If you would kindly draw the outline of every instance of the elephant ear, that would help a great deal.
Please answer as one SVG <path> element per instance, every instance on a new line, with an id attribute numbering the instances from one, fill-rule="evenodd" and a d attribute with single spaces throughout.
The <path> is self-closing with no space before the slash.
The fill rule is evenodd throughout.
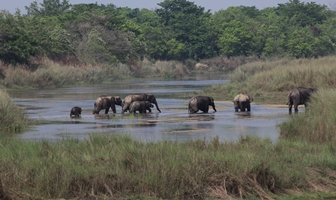
<path id="1" fill-rule="evenodd" d="M 120 97 L 121 96 L 115 96 L 114 99 L 115 97 L 114 101 L 115 99 L 115 104 L 118 105 L 122 105 L 123 102 L 122 101 Z"/>
<path id="2" fill-rule="evenodd" d="M 155 98 L 153 94 L 147 94 L 147 100 L 150 102 L 154 102 L 155 100 Z"/>

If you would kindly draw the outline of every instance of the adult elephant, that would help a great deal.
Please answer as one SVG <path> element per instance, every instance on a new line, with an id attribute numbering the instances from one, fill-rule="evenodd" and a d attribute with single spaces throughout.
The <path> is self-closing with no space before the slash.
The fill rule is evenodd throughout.
<path id="1" fill-rule="evenodd" d="M 241 112 L 245 112 L 247 109 L 247 111 L 251 111 L 251 105 L 250 105 L 253 100 L 253 99 L 250 95 L 243 93 L 241 93 L 235 96 L 233 101 L 234 105 L 235 112 L 238 112 L 240 110 Z"/>
<path id="2" fill-rule="evenodd" d="M 213 106 L 212 107 L 215 112 L 217 111 L 215 107 L 214 100 L 212 97 L 206 96 L 198 96 L 191 98 L 189 102 L 188 107 L 189 113 L 196 113 L 200 110 L 204 112 L 202 113 L 208 113 L 209 107 L 209 106 Z"/>
<path id="3" fill-rule="evenodd" d="M 110 108 L 112 109 L 113 113 L 116 113 L 116 109 L 115 105 L 119 105 L 120 106 L 122 105 L 122 101 L 120 97 L 118 96 L 104 96 L 104 95 L 99 97 L 95 100 L 93 114 L 99 114 L 100 110 L 105 109 L 105 114 L 108 114 Z"/>
<path id="4" fill-rule="evenodd" d="M 161 111 L 158 106 L 155 96 L 152 94 L 132 94 L 134 95 L 129 95 L 124 98 L 124 100 L 122 104 L 122 113 L 123 113 L 129 110 L 129 108 L 132 102 L 137 101 L 149 101 L 149 102 L 154 104 L 159 112 L 161 113 Z"/>
<path id="5" fill-rule="evenodd" d="M 135 101 L 131 103 L 129 107 L 129 112 L 132 113 L 137 113 L 135 112 L 139 111 L 139 113 L 146 113 L 147 109 L 150 113 L 151 112 L 151 108 L 153 108 L 154 107 L 151 102 L 147 101 Z"/>
<path id="6" fill-rule="evenodd" d="M 292 107 L 294 104 L 294 108 L 295 112 L 298 112 L 298 107 L 299 105 L 303 105 L 306 107 L 308 102 L 310 99 L 311 94 L 317 90 L 316 88 L 304 87 L 298 87 L 291 90 L 288 95 L 288 102 L 287 104 L 289 109 L 289 113 L 293 112 L 292 111 Z"/>

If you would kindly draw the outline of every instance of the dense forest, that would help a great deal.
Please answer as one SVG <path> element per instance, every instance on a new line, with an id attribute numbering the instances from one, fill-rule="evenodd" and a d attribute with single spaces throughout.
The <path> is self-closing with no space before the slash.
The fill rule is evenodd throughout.
<path id="1" fill-rule="evenodd" d="M 232 57 L 239 56 L 292 57 L 301 58 L 318 57 L 335 54 L 336 32 L 336 12 L 324 5 L 320 5 L 313 2 L 305 3 L 298 0 L 290 0 L 286 3 L 260 10 L 255 7 L 244 6 L 232 7 L 213 13 L 190 1 L 184 0 L 165 0 L 157 4 L 160 8 L 153 10 L 123 7 L 117 7 L 113 4 L 71 4 L 69 0 L 43 0 L 41 4 L 36 1 L 25 7 L 27 14 L 21 14 L 20 10 L 13 14 L 2 9 L 0 20 L 0 60 L 5 64 L 30 64 L 32 58 L 45 57 L 55 61 L 64 62 L 70 59 L 85 63 L 95 64 L 102 63 L 123 63 L 142 60 L 145 58 L 149 60 L 175 60 L 184 61 L 189 59 L 198 60 L 221 56 Z"/>

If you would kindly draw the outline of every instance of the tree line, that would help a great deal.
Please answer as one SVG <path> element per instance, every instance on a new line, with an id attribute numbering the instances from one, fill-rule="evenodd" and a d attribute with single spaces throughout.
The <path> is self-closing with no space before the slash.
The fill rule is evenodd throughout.
<path id="1" fill-rule="evenodd" d="M 43 0 L 42 4 L 35 1 L 25 8 L 28 14 L 22 14 L 18 9 L 14 15 L 2 9 L 0 20 L 0 60 L 6 64 L 29 64 L 31 58 L 43 56 L 58 61 L 74 58 L 80 62 L 94 64 L 136 61 L 146 58 L 150 60 L 178 60 L 183 61 L 189 59 L 197 60 L 221 56 L 233 57 L 238 56 L 256 56 L 277 57 L 290 56 L 298 58 L 307 57 L 317 57 L 335 54 L 336 32 L 336 13 L 324 5 L 320 5 L 313 2 L 307 3 L 296 0 L 290 0 L 286 3 L 260 10 L 253 6 L 242 6 L 232 7 L 212 13 L 204 8 L 188 0 L 165 0 L 157 5 L 161 7 L 154 10 L 123 7 L 117 7 L 113 4 L 70 4 L 69 0 Z"/>

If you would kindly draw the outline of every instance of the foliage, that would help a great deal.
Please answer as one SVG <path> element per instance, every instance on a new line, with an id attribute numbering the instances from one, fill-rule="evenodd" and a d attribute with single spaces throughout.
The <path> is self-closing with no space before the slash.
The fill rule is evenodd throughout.
<path id="1" fill-rule="evenodd" d="M 0 19 L 0 27 L 1 25 L 0 34 L 0 60 L 7 64 L 29 64 L 29 58 L 36 55 L 38 47 L 38 41 L 34 34 L 33 30 L 30 25 L 31 25 L 32 20 L 27 17 L 24 17 L 20 15 L 4 14 Z"/>
<path id="2" fill-rule="evenodd" d="M 41 4 L 36 1 L 25 7 L 28 15 L 22 15 L 19 11 L 13 14 L 3 11 L 0 20 L 0 60 L 7 64 L 37 64 L 29 62 L 34 58 L 44 56 L 56 61 L 65 63 L 68 57 L 76 58 L 78 62 L 90 64 L 126 63 L 133 60 L 138 61 L 145 59 L 154 60 L 178 60 L 182 61 L 192 59 L 196 61 L 221 56 L 254 56 L 281 57 L 288 56 L 298 58 L 306 58 L 326 56 L 335 54 L 336 35 L 335 30 L 336 13 L 325 6 L 313 2 L 308 3 L 297 0 L 290 0 L 286 3 L 260 10 L 253 6 L 242 6 L 232 7 L 212 13 L 188 0 L 164 0 L 158 4 L 159 8 L 154 10 L 134 8 L 135 9 L 118 7 L 113 4 L 104 5 L 96 3 L 71 5 L 68 0 L 43 0 Z"/>
<path id="3" fill-rule="evenodd" d="M 61 14 L 68 10 L 71 7 L 69 3 L 69 0 L 63 0 L 62 2 L 59 0 L 43 0 L 42 4 L 41 2 L 40 4 L 41 8 L 40 6 L 39 8 L 38 1 L 34 1 L 29 5 L 31 6 L 25 6 L 26 10 L 27 10 L 27 14 L 33 16 L 38 17 L 38 16 L 42 17 L 51 16 L 56 16 Z"/>
<path id="4" fill-rule="evenodd" d="M 218 46 L 223 54 L 229 56 L 227 57 L 236 56 L 242 56 L 240 55 L 248 56 L 248 54 L 251 49 L 252 45 L 252 41 L 253 35 L 250 29 L 240 22 L 234 20 L 230 22 L 223 24 L 223 28 L 222 33 L 219 38 Z"/>

